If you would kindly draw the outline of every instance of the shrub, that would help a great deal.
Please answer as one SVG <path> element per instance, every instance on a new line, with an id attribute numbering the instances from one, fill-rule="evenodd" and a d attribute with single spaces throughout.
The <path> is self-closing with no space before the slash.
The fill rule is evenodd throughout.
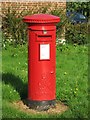
<path id="1" fill-rule="evenodd" d="M 69 22 L 65 28 L 66 28 L 66 32 L 65 36 L 66 34 L 66 39 L 67 43 L 74 44 L 80 44 L 78 45 L 83 44 L 87 44 L 88 42 L 87 36 L 88 32 L 88 28 L 87 23 L 83 23 L 74 25 Z"/>
<path id="2" fill-rule="evenodd" d="M 57 31 L 56 30 L 57 38 L 61 38 L 65 37 L 65 26 L 67 23 L 67 19 L 65 13 L 66 15 L 66 11 L 63 9 L 58 8 L 60 9 L 58 9 L 57 7 L 56 9 L 51 11 L 51 14 L 54 15 L 61 17 L 60 18 L 60 22 L 56 25 Z"/>
<path id="3" fill-rule="evenodd" d="M 22 17 L 26 15 L 37 14 L 41 13 L 45 13 L 54 15 L 59 16 L 61 20 L 60 21 L 56 26 L 57 27 L 56 36 L 57 34 L 57 39 L 60 39 L 65 38 L 67 43 L 74 44 L 84 44 L 88 43 L 87 39 L 87 35 L 88 31 L 87 28 L 87 24 L 80 24 L 74 25 L 70 23 L 66 17 L 66 11 L 63 9 L 55 7 L 55 9 L 51 9 L 50 7 L 51 7 L 49 4 L 48 6 L 42 7 L 41 7 L 38 9 L 34 11 L 27 11 L 25 10 L 19 13 L 17 12 L 12 8 L 8 8 L 7 12 L 2 19 L 2 27 L 3 35 L 2 33 L 3 37 L 3 43 L 4 45 L 8 43 L 15 45 L 19 44 L 21 45 L 27 42 L 27 25 L 22 21 Z"/>
<path id="4" fill-rule="evenodd" d="M 22 18 L 22 13 L 19 14 L 18 12 L 17 14 L 15 10 L 10 10 L 12 9 L 8 8 L 7 12 L 2 19 L 2 24 L 3 38 L 3 44 L 6 44 L 8 42 L 11 44 L 15 45 L 20 44 L 24 44 L 25 43 L 27 39 L 26 38 L 27 34 L 26 33 L 26 24 L 23 23 Z"/>
<path id="5" fill-rule="evenodd" d="M 27 31 L 26 27 L 27 27 L 25 23 L 22 21 L 22 17 L 26 15 L 29 15 L 39 13 L 37 14 L 41 13 L 44 13 L 51 14 L 59 16 L 62 18 L 64 18 L 61 16 L 65 16 L 61 13 L 65 13 L 61 11 L 64 11 L 60 9 L 55 10 L 57 9 L 53 10 L 51 9 L 47 9 L 51 7 L 50 6 L 46 6 L 44 7 L 40 7 L 39 10 L 33 11 L 34 12 L 30 11 L 25 11 L 25 10 L 19 13 L 12 8 L 8 8 L 7 12 L 2 19 L 2 23 L 3 39 L 3 45 L 5 46 L 7 43 L 12 44 L 16 46 L 18 44 L 22 45 L 23 44 L 27 42 L 27 33 L 26 29 Z M 63 23 L 63 19 L 62 19 L 60 23 L 57 26 L 57 36 L 61 36 L 59 35 L 63 33 L 63 32 L 61 28 L 62 28 L 64 24 Z"/>
<path id="6" fill-rule="evenodd" d="M 72 44 L 76 44 L 80 45 L 83 44 L 87 44 L 88 42 L 88 37 L 87 39 L 88 31 L 88 23 L 74 24 L 71 23 L 68 19 L 65 14 L 67 12 L 62 9 L 61 10 L 59 9 L 54 9 L 56 10 L 52 10 L 51 13 L 52 14 L 60 17 L 61 21 L 57 24 L 57 39 L 60 39 L 60 37 L 62 41 L 64 37 L 65 38 L 67 43 Z"/>

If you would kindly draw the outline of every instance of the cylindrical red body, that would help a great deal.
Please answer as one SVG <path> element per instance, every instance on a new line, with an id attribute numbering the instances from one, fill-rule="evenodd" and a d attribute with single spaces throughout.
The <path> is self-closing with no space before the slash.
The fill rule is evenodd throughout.
<path id="1" fill-rule="evenodd" d="M 54 100 L 55 98 L 55 93 L 56 89 L 55 84 L 55 54 L 56 56 L 55 47 L 55 31 L 56 27 L 54 26 L 53 25 L 53 30 L 49 30 L 47 31 L 47 35 L 43 35 L 43 30 L 35 30 L 33 31 L 32 27 L 31 25 L 31 30 L 29 30 L 29 43 L 28 50 L 29 54 L 28 59 L 28 66 L 29 70 L 28 75 L 28 99 L 32 100 L 36 100 L 40 101 L 45 100 Z M 42 59 L 40 59 L 40 55 L 41 50 L 45 50 L 43 49 L 49 49 L 46 51 L 50 53 L 49 54 L 49 59 L 47 55 L 46 56 L 45 61 L 44 58 Z M 42 29 L 42 27 L 50 27 L 48 26 L 40 26 L 41 28 Z M 45 54 L 44 53 L 43 53 L 41 54 Z M 45 53 L 46 54 L 48 54 L 48 53 Z M 46 46 L 43 46 L 44 45 Z"/>
<path id="2" fill-rule="evenodd" d="M 28 100 L 32 102 L 30 103 L 33 104 L 33 102 L 42 102 L 44 101 L 44 103 L 48 101 L 53 101 L 57 98 L 55 97 L 56 91 L 56 55 L 55 47 L 56 37 L 56 28 L 55 24 L 60 21 L 60 18 L 55 16 L 43 14 L 35 14 L 37 15 L 28 16 L 24 17 L 24 22 L 28 23 Z M 38 103 L 34 104 L 36 105 Z"/>

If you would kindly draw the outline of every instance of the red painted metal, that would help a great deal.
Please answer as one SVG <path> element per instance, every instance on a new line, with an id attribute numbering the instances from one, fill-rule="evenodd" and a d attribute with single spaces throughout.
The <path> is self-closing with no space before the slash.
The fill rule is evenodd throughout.
<path id="1" fill-rule="evenodd" d="M 24 19 L 24 22 L 31 23 L 41 23 L 39 24 L 44 23 L 56 23 L 60 21 L 60 18 L 59 17 L 47 14 L 35 14 L 30 16 L 26 16 L 22 19 Z"/>
<path id="2" fill-rule="evenodd" d="M 56 32 L 56 22 L 57 24 L 60 20 L 60 18 L 59 17 L 47 14 L 36 14 L 29 16 L 25 16 L 23 19 L 24 22 L 28 23 L 28 40 L 29 38 L 28 43 L 28 100 L 37 101 L 51 100 L 55 100 L 57 98 L 55 97 L 56 91 L 56 62 L 55 64 L 56 58 L 55 60 L 56 54 L 55 48 Z M 43 50 L 45 50 L 50 53 L 45 53 L 45 51 Z M 44 59 L 43 57 L 43 53 L 44 55 Z"/>

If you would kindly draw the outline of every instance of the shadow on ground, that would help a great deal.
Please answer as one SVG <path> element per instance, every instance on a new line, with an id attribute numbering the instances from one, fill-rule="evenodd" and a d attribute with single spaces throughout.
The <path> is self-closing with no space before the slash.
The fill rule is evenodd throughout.
<path id="1" fill-rule="evenodd" d="M 36 114 L 34 115 L 38 114 L 42 115 L 41 114 L 45 115 L 44 114 L 46 115 L 51 114 L 49 115 L 56 114 L 61 114 L 67 110 L 68 108 L 68 107 L 59 101 L 57 102 L 56 103 L 55 107 L 49 107 L 51 108 L 44 111 L 42 110 L 38 111 L 35 109 L 30 109 L 30 106 L 28 106 L 27 93 L 28 93 L 27 90 L 27 84 L 23 83 L 23 82 L 19 76 L 15 76 L 14 74 L 10 73 L 3 73 L 2 76 L 2 81 L 6 84 L 10 84 L 8 85 L 12 84 L 11 85 L 19 94 L 21 98 L 21 100 L 17 101 L 15 101 L 12 103 L 11 104 L 18 109 L 22 110 L 24 112 L 31 114 Z"/>
<path id="2" fill-rule="evenodd" d="M 24 83 L 19 76 L 15 76 L 14 74 L 10 73 L 3 73 L 2 76 L 2 81 L 6 84 L 11 84 L 14 88 L 19 94 L 22 100 L 23 99 L 27 98 L 27 84 Z"/>

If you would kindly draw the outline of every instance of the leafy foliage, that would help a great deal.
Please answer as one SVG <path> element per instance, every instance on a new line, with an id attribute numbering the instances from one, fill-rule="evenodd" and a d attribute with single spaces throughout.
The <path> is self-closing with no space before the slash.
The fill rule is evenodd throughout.
<path id="1" fill-rule="evenodd" d="M 62 19 L 63 17 L 63 15 L 61 10 L 54 10 L 48 11 L 48 7 L 43 7 L 41 8 L 37 11 L 34 12 L 30 11 L 23 11 L 19 13 L 12 8 L 8 8 L 7 12 L 2 18 L 2 27 L 3 35 L 2 33 L 3 37 L 3 45 L 5 46 L 7 43 L 12 44 L 15 46 L 18 44 L 22 45 L 23 44 L 27 42 L 27 31 L 26 27 L 27 27 L 25 23 L 22 21 L 22 17 L 26 15 L 29 15 L 39 13 L 48 13 L 56 15 L 60 15 Z M 63 24 L 63 18 L 62 21 L 61 20 L 60 25 L 57 26 L 58 31 L 60 32 L 61 30 L 61 28 Z"/>
<path id="2" fill-rule="evenodd" d="M 3 16 L 2 21 L 3 41 L 3 46 L 6 46 L 8 42 L 10 44 L 11 44 L 15 46 L 19 44 L 21 45 L 25 43 L 27 43 L 27 28 L 26 24 L 22 21 L 22 17 L 26 15 L 28 15 L 40 13 L 45 13 L 55 15 L 60 17 L 60 22 L 56 25 L 57 29 L 56 34 L 58 39 L 61 38 L 65 38 L 67 42 L 68 43 L 75 44 L 73 43 L 80 44 L 84 44 L 88 43 L 87 39 L 86 35 L 87 37 L 88 30 L 88 26 L 89 25 L 85 24 L 72 25 L 68 19 L 67 19 L 66 15 L 66 11 L 64 9 L 58 8 L 57 9 L 57 5 L 55 9 L 51 9 L 50 11 L 49 7 L 50 9 L 50 4 L 49 6 L 41 7 L 37 10 L 33 12 L 34 11 L 27 11 L 25 10 L 19 13 L 17 12 L 12 8 L 8 8 L 8 9 L 7 13 Z M 69 3 L 71 4 L 68 3 L 68 8 L 73 9 L 73 8 L 73 4 Z M 75 9 L 79 8 L 77 6 L 78 4 L 76 4 L 78 3 L 74 4 L 74 10 Z M 69 7 L 71 5 L 72 7 Z"/>
<path id="3" fill-rule="evenodd" d="M 67 10 L 72 11 L 80 12 L 81 13 L 88 17 L 90 16 L 90 2 L 67 2 Z"/>
<path id="4" fill-rule="evenodd" d="M 76 44 L 80 44 L 78 45 L 83 44 L 87 44 L 88 42 L 88 37 L 87 39 L 88 31 L 88 24 L 87 23 L 79 24 L 74 25 L 69 22 L 65 28 L 66 28 L 66 34 L 65 35 L 67 43 Z"/>
<path id="5" fill-rule="evenodd" d="M 19 14 L 18 12 L 17 14 L 15 10 L 11 10 L 9 7 L 8 10 L 6 14 L 2 19 L 2 23 L 3 37 L 3 42 L 4 44 L 8 42 L 11 44 L 15 45 L 20 44 L 24 44 L 26 42 L 27 38 L 26 35 L 27 37 L 26 30 L 26 24 L 23 23 L 22 18 L 22 12 Z"/>

